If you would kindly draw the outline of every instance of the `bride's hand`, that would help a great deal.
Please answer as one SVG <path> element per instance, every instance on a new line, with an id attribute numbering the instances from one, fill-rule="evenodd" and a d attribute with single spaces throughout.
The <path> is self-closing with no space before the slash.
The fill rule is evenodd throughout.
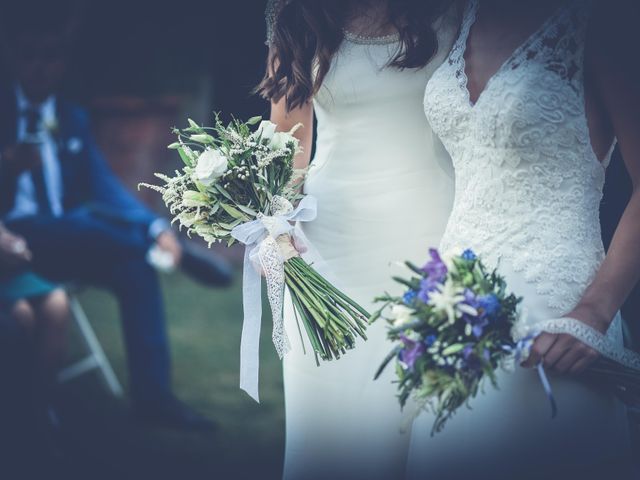
<path id="1" fill-rule="evenodd" d="M 600 357 L 599 353 L 569 334 L 552 334 L 544 332 L 536 338 L 531 348 L 530 354 L 526 361 L 521 364 L 525 367 L 533 367 L 542 361 L 544 368 L 559 374 L 577 374 L 582 372 L 592 364 Z M 602 333 L 607 331 L 609 323 L 604 320 L 591 308 L 579 306 L 566 316 L 583 322 Z"/>

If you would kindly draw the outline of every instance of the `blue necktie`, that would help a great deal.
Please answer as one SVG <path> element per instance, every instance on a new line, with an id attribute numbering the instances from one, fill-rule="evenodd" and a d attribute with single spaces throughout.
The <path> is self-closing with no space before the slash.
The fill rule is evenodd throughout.
<path id="1" fill-rule="evenodd" d="M 31 170 L 32 181 L 34 185 L 39 214 L 50 215 L 53 213 L 50 203 L 47 186 L 44 174 L 44 166 L 41 164 Z M 24 115 L 26 120 L 26 130 L 27 138 L 32 139 L 42 138 L 42 125 L 41 114 L 39 110 L 31 107 L 24 111 Z"/>

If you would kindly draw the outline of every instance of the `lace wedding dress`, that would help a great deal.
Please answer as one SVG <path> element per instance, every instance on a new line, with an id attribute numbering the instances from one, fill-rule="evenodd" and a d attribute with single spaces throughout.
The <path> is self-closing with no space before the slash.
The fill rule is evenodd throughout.
<path id="1" fill-rule="evenodd" d="M 592 149 L 586 117 L 583 78 L 583 55 L 590 2 L 577 0 L 566 2 L 506 60 L 473 105 L 466 84 L 464 54 L 469 33 L 479 8 L 479 0 L 468 1 L 460 34 L 447 60 L 435 72 L 426 89 L 424 107 L 430 123 L 452 157 L 455 171 L 456 191 L 453 210 L 441 243 L 442 250 L 472 248 L 489 265 L 505 276 L 510 289 L 523 298 L 526 315 L 520 334 L 543 330 L 570 333 L 615 358 L 625 361 L 619 316 L 605 338 L 584 325 L 569 319 L 558 320 L 575 306 L 596 273 L 604 256 L 599 220 L 599 206 L 609 155 L 599 160 Z M 549 405 L 535 371 L 517 367 L 515 372 L 499 375 L 500 391 L 490 387 L 471 402 L 471 410 L 463 408 L 446 426 L 443 432 L 429 437 L 433 417 L 426 411 L 414 421 L 408 470 L 410 478 L 460 479 L 465 478 L 515 478 L 527 472 L 540 471 L 548 479 L 554 464 L 565 467 L 598 465 L 621 458 L 630 451 L 626 410 L 611 394 L 591 384 L 566 377 L 550 377 L 559 412 L 552 420 Z"/>
<path id="2" fill-rule="evenodd" d="M 372 299 L 386 291 L 398 292 L 390 277 L 403 271 L 394 263 L 407 259 L 423 263 L 430 247 L 440 242 L 453 201 L 453 175 L 449 157 L 432 133 L 423 113 L 422 98 L 429 77 L 450 49 L 456 27 L 451 17 L 448 29 L 440 25 L 440 52 L 427 67 L 420 70 L 385 68 L 398 46 L 397 36 L 364 37 L 348 32 L 314 101 L 317 124 L 316 154 L 304 190 L 318 199 L 318 218 L 304 226 L 305 234 L 322 257 L 323 271 L 346 293 L 368 309 L 373 309 Z M 391 369 L 377 381 L 372 380 L 377 368 L 392 346 L 386 341 L 384 321 L 374 324 L 368 331 L 368 341 L 359 341 L 356 347 L 338 360 L 317 365 L 308 341 L 304 354 L 291 304 L 287 302 L 284 321 L 293 349 L 284 357 L 284 378 L 286 413 L 286 445 L 284 475 L 285 479 L 395 479 L 404 476 L 410 435 L 399 432 L 403 423 Z M 267 19 L 274 20 L 273 9 Z"/>

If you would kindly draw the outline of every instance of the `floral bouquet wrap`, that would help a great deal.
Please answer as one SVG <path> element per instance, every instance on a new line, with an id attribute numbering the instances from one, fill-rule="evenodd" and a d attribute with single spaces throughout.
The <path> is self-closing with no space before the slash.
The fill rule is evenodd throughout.
<path id="1" fill-rule="evenodd" d="M 365 338 L 368 314 L 364 309 L 337 289 L 300 256 L 309 246 L 297 222 L 312 221 L 316 215 L 316 201 L 314 197 L 301 195 L 298 190 L 306 172 L 294 170 L 293 161 L 300 148 L 293 132 L 276 132 L 276 125 L 256 116 L 245 123 L 235 120 L 225 126 L 217 116 L 213 127 L 203 127 L 189 119 L 189 128 L 173 130 L 179 139 L 168 148 L 177 150 L 185 166 L 173 176 L 156 174 L 165 184 L 161 186 L 141 184 L 160 192 L 176 223 L 190 235 L 195 233 L 209 243 L 224 242 L 229 246 L 238 241 L 246 246 L 243 285 L 244 320 L 241 347 L 241 388 L 258 401 L 259 340 L 262 308 L 261 301 L 261 276 L 265 277 L 273 321 L 273 342 L 280 357 L 286 354 L 290 346 L 283 324 L 283 305 L 285 284 L 291 295 L 299 331 L 302 336 L 301 323 L 317 357 L 323 360 L 335 359 L 354 346 L 356 337 Z"/>
<path id="2" fill-rule="evenodd" d="M 505 279 L 495 272 L 489 272 L 473 251 L 467 250 L 460 254 L 441 254 L 432 248 L 431 258 L 422 268 L 407 262 L 406 264 L 415 275 L 409 279 L 395 277 L 396 281 L 408 287 L 403 296 L 384 295 L 375 299 L 384 305 L 371 316 L 371 322 L 385 315 L 389 324 L 388 338 L 396 344 L 377 372 L 376 379 L 391 361 L 395 359 L 400 404 L 404 407 L 410 397 L 417 401 L 419 409 L 430 409 L 435 415 L 432 434 L 440 431 L 457 410 L 476 396 L 486 379 L 497 389 L 497 369 L 503 367 L 510 368 L 527 355 L 536 335 L 514 336 L 520 317 L 520 298 L 508 292 Z M 607 359 L 602 358 L 584 374 L 607 383 L 628 403 L 636 403 L 640 395 L 640 374 L 638 370 Z M 556 404 L 541 363 L 537 368 L 540 379 L 551 404 L 552 416 L 556 416 Z"/>

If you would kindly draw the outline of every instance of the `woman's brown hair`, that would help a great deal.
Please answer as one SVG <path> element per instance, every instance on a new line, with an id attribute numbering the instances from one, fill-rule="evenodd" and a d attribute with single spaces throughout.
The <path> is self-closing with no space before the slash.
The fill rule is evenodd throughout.
<path id="1" fill-rule="evenodd" d="M 269 35 L 270 54 L 267 63 L 267 71 L 256 91 L 269 101 L 280 101 L 283 97 L 288 111 L 304 105 L 316 94 L 331 66 L 331 60 L 343 41 L 347 13 L 345 7 L 349 3 L 344 0 L 280 0 L 281 6 L 273 11 L 271 20 L 272 30 Z M 433 23 L 452 4 L 454 0 L 389 0 L 388 9 L 389 20 L 399 34 L 398 50 L 387 66 L 400 69 L 424 67 L 437 51 L 438 45 Z"/>

